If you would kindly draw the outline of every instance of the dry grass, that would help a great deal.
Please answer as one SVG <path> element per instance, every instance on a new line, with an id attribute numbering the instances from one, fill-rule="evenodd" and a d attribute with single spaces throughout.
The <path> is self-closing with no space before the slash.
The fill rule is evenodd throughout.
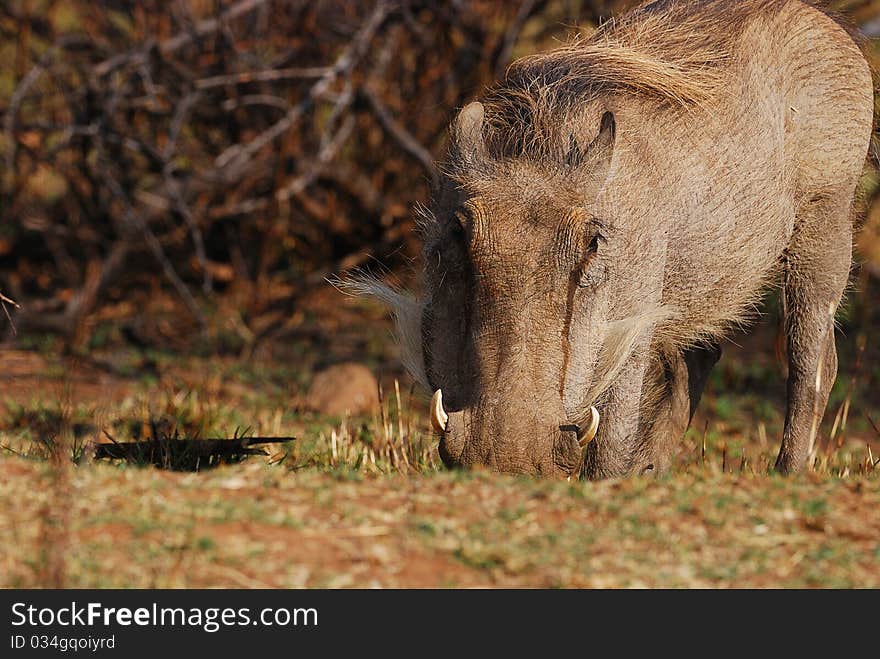
<path id="1" fill-rule="evenodd" d="M 286 392 L 271 389 L 268 374 L 260 386 L 245 387 L 254 373 L 225 371 L 219 387 L 185 388 L 172 372 L 148 383 L 124 382 L 117 404 L 82 399 L 74 386 L 69 398 L 8 404 L 0 419 L 0 442 L 8 448 L 0 458 L 0 498 L 17 503 L 0 510 L 0 586 L 55 587 L 259 587 L 438 586 L 653 587 L 880 586 L 880 486 L 876 429 L 854 427 L 855 395 L 845 387 L 828 416 L 808 473 L 785 479 L 770 473 L 781 419 L 779 413 L 755 425 L 750 399 L 737 397 L 733 404 L 711 387 L 696 426 L 682 442 L 675 469 L 664 477 L 570 484 L 443 470 L 424 417 L 424 400 L 391 382 L 374 417 L 330 419 L 289 410 Z M 88 460 L 88 444 L 104 427 L 131 438 L 140 437 L 151 418 L 191 432 L 231 434 L 239 427 L 260 435 L 289 434 L 298 437 L 272 454 L 189 474 L 114 462 Z"/>
<path id="2" fill-rule="evenodd" d="M 358 472 L 291 471 L 255 462 L 194 474 L 95 465 L 72 470 L 64 541 L 46 534 L 45 509 L 54 505 L 50 471 L 45 463 L 0 458 L 0 492 L 5 499 L 17 495 L 21 504 L 2 511 L 0 586 L 151 587 L 405 587 L 512 586 L 569 587 L 880 587 L 880 511 L 877 507 L 880 483 L 875 477 L 829 478 L 815 473 L 788 479 L 697 469 L 668 478 L 570 484 L 472 473 L 369 475 Z M 23 487 L 32 494 L 21 499 Z"/>

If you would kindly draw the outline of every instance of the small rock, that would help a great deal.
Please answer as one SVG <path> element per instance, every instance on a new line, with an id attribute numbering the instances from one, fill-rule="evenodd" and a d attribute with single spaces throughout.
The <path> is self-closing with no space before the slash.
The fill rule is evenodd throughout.
<path id="1" fill-rule="evenodd" d="M 366 414 L 378 409 L 377 380 L 369 369 L 362 364 L 347 362 L 332 366 L 316 374 L 305 399 L 305 407 L 321 414 L 335 416 Z"/>
<path id="2" fill-rule="evenodd" d="M 231 490 L 235 490 L 242 489 L 246 487 L 248 483 L 245 479 L 237 476 L 233 476 L 225 479 L 218 484 L 220 488 L 225 489 Z"/>

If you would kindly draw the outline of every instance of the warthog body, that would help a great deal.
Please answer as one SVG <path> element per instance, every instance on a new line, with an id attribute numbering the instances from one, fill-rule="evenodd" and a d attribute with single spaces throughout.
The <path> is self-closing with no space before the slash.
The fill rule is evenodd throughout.
<path id="1" fill-rule="evenodd" d="M 361 284 L 393 305 L 410 370 L 431 390 L 443 390 L 434 400 L 435 426 L 441 430 L 440 454 L 449 465 L 483 464 L 499 471 L 596 478 L 660 470 L 668 463 L 671 445 L 686 429 L 708 373 L 720 354 L 716 344 L 727 331 L 748 321 L 768 284 L 782 284 L 788 347 L 788 409 L 777 469 L 788 472 L 804 467 L 837 372 L 833 320 L 851 269 L 853 195 L 867 150 L 872 123 L 872 82 L 867 64 L 850 35 L 826 14 L 797 0 L 657 0 L 601 28 L 587 39 L 513 63 L 503 82 L 460 112 L 454 124 L 445 180 L 425 218 L 423 292 L 416 298 L 371 283 Z M 588 429 L 598 410 L 600 421 L 594 441 Z"/>

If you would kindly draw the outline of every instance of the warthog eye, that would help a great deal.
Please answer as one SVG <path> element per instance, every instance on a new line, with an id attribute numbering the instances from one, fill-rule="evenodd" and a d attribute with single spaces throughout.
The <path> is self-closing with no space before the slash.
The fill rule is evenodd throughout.
<path id="1" fill-rule="evenodd" d="M 584 288 L 588 287 L 593 288 L 597 287 L 601 280 L 601 273 L 594 272 L 595 269 L 590 267 L 593 260 L 599 249 L 600 243 L 605 243 L 605 239 L 601 234 L 595 233 L 588 244 L 584 258 L 582 259 L 576 272 L 579 287 Z"/>
<path id="2" fill-rule="evenodd" d="M 449 223 L 449 229 L 452 236 L 455 240 L 460 241 L 464 240 L 467 231 L 468 221 L 468 217 L 465 211 L 460 210 L 453 213 L 452 219 Z"/>

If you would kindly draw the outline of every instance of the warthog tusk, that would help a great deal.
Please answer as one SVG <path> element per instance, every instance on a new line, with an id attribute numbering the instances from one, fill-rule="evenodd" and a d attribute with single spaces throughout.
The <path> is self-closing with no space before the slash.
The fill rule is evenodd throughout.
<path id="1" fill-rule="evenodd" d="M 583 448 L 595 437 L 598 428 L 600 417 L 599 413 L 595 406 L 590 406 L 590 417 L 588 421 L 580 431 L 579 430 L 578 437 L 579 445 Z"/>
<path id="2" fill-rule="evenodd" d="M 442 392 L 439 388 L 434 394 L 431 401 L 430 410 L 431 422 L 434 429 L 441 433 L 445 432 L 448 420 L 448 414 L 444 411 L 442 403 Z"/>

